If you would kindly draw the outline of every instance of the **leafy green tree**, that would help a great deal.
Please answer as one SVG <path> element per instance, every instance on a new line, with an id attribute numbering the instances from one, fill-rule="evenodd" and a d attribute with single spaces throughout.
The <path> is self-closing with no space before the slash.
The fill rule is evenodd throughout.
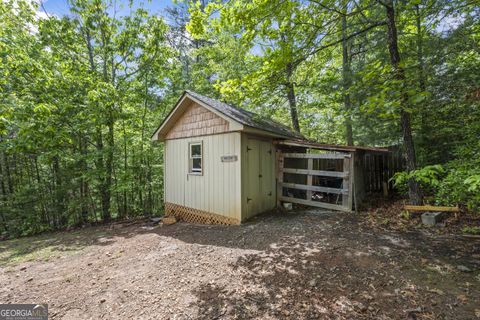
<path id="1" fill-rule="evenodd" d="M 235 1 L 187 1 L 175 3 L 166 11 L 170 27 L 162 19 L 133 4 L 104 0 L 71 0 L 69 14 L 62 17 L 51 15 L 40 5 L 24 0 L 4 0 L 0 5 L 0 228 L 4 236 L 14 236 L 119 218 L 157 213 L 161 210 L 163 189 L 162 148 L 150 143 L 150 134 L 169 111 L 183 90 L 190 89 L 233 103 L 289 125 L 309 138 L 322 142 L 382 146 L 403 145 L 407 172 L 401 175 L 410 187 L 410 197 L 413 202 L 420 202 L 416 180 L 420 180 L 426 194 L 433 194 L 437 203 L 461 203 L 478 211 L 478 169 L 480 125 L 479 10 L 471 1 L 395 0 Z M 444 171 L 429 184 L 423 173 L 428 173 L 440 163 Z M 126 16 L 119 8 L 121 4 L 130 8 Z"/>
<path id="2" fill-rule="evenodd" d="M 2 165 L 2 201 L 7 204 L 2 212 L 9 234 L 38 232 L 46 228 L 55 228 L 100 220 L 107 221 L 113 217 L 127 217 L 138 213 L 151 214 L 161 206 L 162 185 L 161 172 L 156 165 L 162 161 L 161 149 L 151 146 L 149 134 L 158 123 L 166 107 L 160 102 L 158 93 L 169 85 L 165 79 L 170 69 L 169 61 L 173 51 L 166 43 L 167 26 L 161 18 L 150 15 L 143 9 L 136 9 L 128 16 L 119 16 L 114 3 L 99 1 L 75 1 L 71 3 L 71 15 L 60 18 L 47 14 L 46 19 L 38 19 L 35 6 L 27 2 L 16 1 L 15 5 L 1 4 L 2 24 L 1 46 L 5 48 L 1 70 L 5 77 L 2 83 Z M 17 220 L 28 225 L 18 227 Z"/>

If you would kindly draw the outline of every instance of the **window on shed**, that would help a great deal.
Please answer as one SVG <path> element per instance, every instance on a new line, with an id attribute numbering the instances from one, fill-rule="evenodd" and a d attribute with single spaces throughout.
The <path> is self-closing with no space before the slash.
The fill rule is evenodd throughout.
<path id="1" fill-rule="evenodd" d="M 201 142 L 196 142 L 194 143 L 190 143 L 189 146 L 189 173 L 196 174 L 202 174 L 202 165 L 203 147 Z"/>

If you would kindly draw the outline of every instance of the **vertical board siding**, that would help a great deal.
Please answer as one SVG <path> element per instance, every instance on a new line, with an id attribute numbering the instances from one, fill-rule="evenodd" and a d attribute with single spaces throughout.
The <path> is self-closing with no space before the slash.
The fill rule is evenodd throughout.
<path id="1" fill-rule="evenodd" d="M 221 215 L 240 220 L 241 216 L 241 136 L 239 132 L 169 140 L 165 141 L 165 157 L 166 161 L 165 176 L 165 201 L 183 206 Z M 202 175 L 196 175 L 188 174 L 189 154 L 189 146 L 191 142 L 203 142 Z M 239 159 L 234 162 L 222 162 L 220 157 L 236 155 Z"/>
<path id="2" fill-rule="evenodd" d="M 275 147 L 271 141 L 263 141 L 261 144 L 261 165 L 262 183 L 261 185 L 263 201 L 262 202 L 263 205 L 261 209 L 262 212 L 272 209 L 276 206 L 276 178 L 275 174 L 276 168 Z"/>
<path id="3" fill-rule="evenodd" d="M 258 139 L 242 134 L 241 144 L 242 143 L 241 151 L 242 153 L 242 173 L 241 177 L 242 183 L 242 222 L 257 214 L 273 209 L 276 205 L 276 162 L 275 151 L 276 149 L 271 140 Z M 260 173 L 263 178 L 258 178 Z M 248 197 L 252 200 L 247 201 Z M 246 150 L 250 147 L 250 151 Z M 268 194 L 271 192 L 270 197 Z"/>
<path id="4" fill-rule="evenodd" d="M 241 136 L 241 144 L 240 148 L 241 152 L 241 219 L 242 223 L 246 218 L 247 214 L 247 204 L 246 200 L 247 196 L 247 182 L 248 182 L 246 177 L 247 175 L 247 151 L 246 153 L 247 145 L 247 137 L 246 135 L 242 133 Z"/>

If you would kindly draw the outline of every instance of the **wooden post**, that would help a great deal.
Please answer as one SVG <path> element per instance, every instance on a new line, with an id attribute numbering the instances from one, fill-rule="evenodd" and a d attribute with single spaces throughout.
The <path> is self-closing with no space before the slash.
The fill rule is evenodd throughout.
<path id="1" fill-rule="evenodd" d="M 282 185 L 283 181 L 283 177 L 284 159 L 282 154 L 280 150 L 276 150 L 277 166 L 277 192 L 276 190 L 277 206 L 281 208 L 281 200 L 280 200 L 283 195 L 283 189 Z"/>
<path id="2" fill-rule="evenodd" d="M 353 205 L 353 201 L 355 177 L 354 165 L 355 161 L 355 152 L 352 152 L 349 161 L 349 174 L 348 193 L 348 200 L 347 202 L 348 210 L 352 210 Z"/>
<path id="3" fill-rule="evenodd" d="M 386 197 L 388 196 L 388 184 L 387 182 L 383 182 L 383 196 Z"/>
<path id="4" fill-rule="evenodd" d="M 348 172 L 348 175 L 346 174 L 343 179 L 343 189 L 348 189 L 348 193 L 346 194 L 342 194 L 342 206 L 343 206 L 349 210 L 351 210 L 352 206 L 352 173 L 353 153 L 350 153 L 351 158 L 346 157 L 344 158 L 343 163 L 343 172 L 346 173 Z"/>
<path id="5" fill-rule="evenodd" d="M 313 158 L 309 158 L 308 160 L 307 158 L 307 169 L 309 170 L 313 170 Z M 312 186 L 313 178 L 312 174 L 308 174 L 307 177 L 307 185 Z M 308 190 L 306 194 L 307 194 L 307 196 L 306 200 L 311 201 L 312 199 L 312 191 L 310 190 Z"/>

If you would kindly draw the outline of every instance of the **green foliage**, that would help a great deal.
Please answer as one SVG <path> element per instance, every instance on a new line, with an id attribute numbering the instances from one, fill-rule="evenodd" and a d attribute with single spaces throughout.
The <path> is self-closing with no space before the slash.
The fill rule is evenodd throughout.
<path id="1" fill-rule="evenodd" d="M 436 201 L 438 204 L 451 205 L 458 204 L 458 203 L 466 205 L 469 209 L 478 211 L 480 207 L 480 190 L 479 185 L 480 171 L 478 167 L 474 168 L 462 167 L 454 167 L 452 166 L 447 175 L 442 181 L 436 194 Z"/>
<path id="2" fill-rule="evenodd" d="M 444 168 L 440 165 L 431 165 L 409 172 L 399 172 L 395 173 L 391 180 L 396 188 L 401 192 L 406 194 L 408 188 L 407 184 L 410 179 L 414 179 L 421 184 L 423 190 L 429 193 L 434 193 L 439 187 L 441 183 L 441 179 L 445 173 Z"/>
<path id="3" fill-rule="evenodd" d="M 462 204 L 472 210 L 478 210 L 480 207 L 480 171 L 478 165 L 478 161 L 467 162 L 462 165 L 456 160 L 444 166 L 438 165 L 427 166 L 409 173 L 405 172 L 396 173 L 392 179 L 395 187 L 402 193 L 406 193 L 408 180 L 412 178 L 417 180 L 421 185 L 425 195 L 430 195 L 434 196 L 435 203 L 441 205 L 455 205 Z"/>
<path id="4" fill-rule="evenodd" d="M 480 235 L 480 227 L 475 226 L 473 227 L 464 227 L 462 231 L 463 233 L 467 234 L 476 235 Z"/>
<path id="5" fill-rule="evenodd" d="M 404 211 L 406 210 L 402 211 L 401 210 L 400 217 L 406 220 L 409 220 L 411 217 L 411 215 L 409 211 Z"/>
<path id="6" fill-rule="evenodd" d="M 162 149 L 150 144 L 150 135 L 162 117 L 168 102 L 159 103 L 158 91 L 166 89 L 165 79 L 173 50 L 166 43 L 167 26 L 162 19 L 147 13 L 143 8 L 133 9 L 128 17 L 115 16 L 116 4 L 106 1 L 73 1 L 69 4 L 73 15 L 61 17 L 50 15 L 45 18 L 36 18 L 37 6 L 28 1 L 15 1 L 0 2 L 0 120 L 0 229 L 3 237 L 22 236 L 112 218 L 123 218 L 137 215 L 159 213 L 162 207 L 162 170 L 154 166 L 162 163 Z"/>
<path id="7" fill-rule="evenodd" d="M 464 183 L 467 187 L 467 191 L 469 192 L 476 193 L 480 193 L 480 174 L 475 174 L 477 175 L 472 175 L 468 177 L 468 178 L 464 180 Z"/>

